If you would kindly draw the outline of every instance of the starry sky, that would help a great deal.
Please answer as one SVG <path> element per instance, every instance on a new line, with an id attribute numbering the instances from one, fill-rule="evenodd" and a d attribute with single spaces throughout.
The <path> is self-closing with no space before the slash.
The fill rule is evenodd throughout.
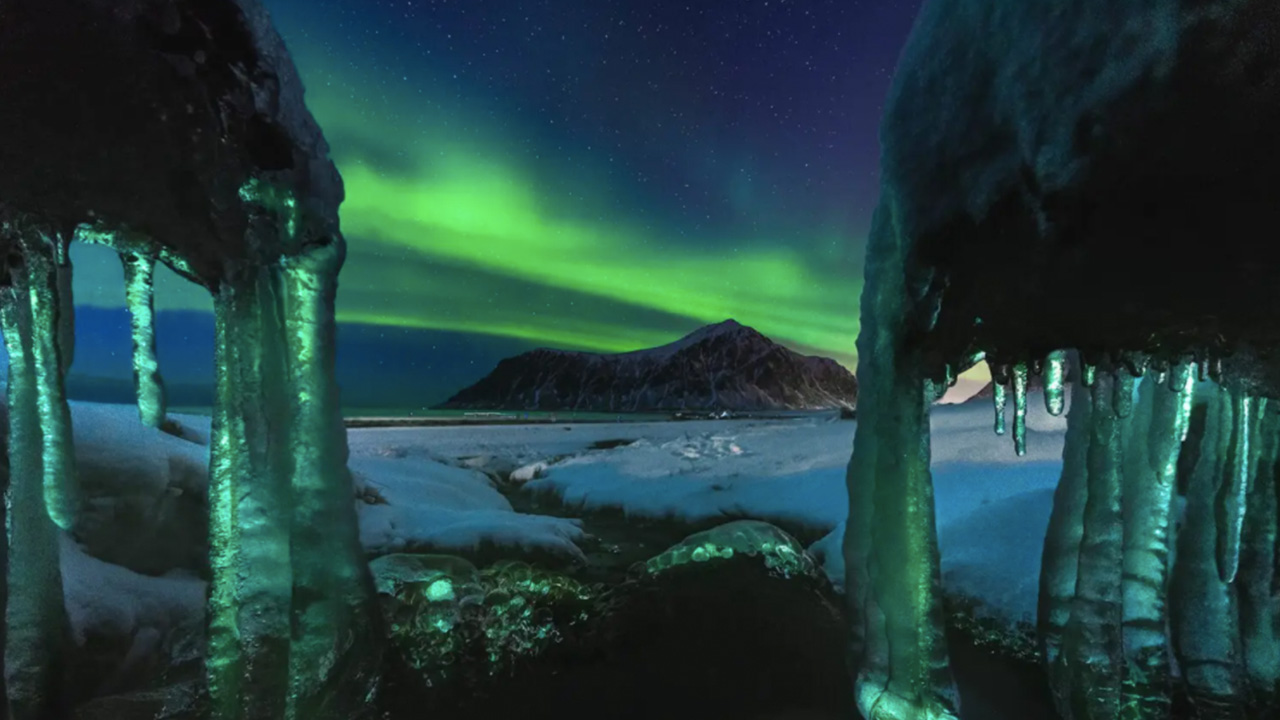
<path id="1" fill-rule="evenodd" d="M 877 126 L 893 69 L 921 0 L 265 0 L 306 84 L 308 103 L 327 136 L 348 191 L 341 218 L 350 249 L 339 292 L 339 379 L 348 395 L 372 392 L 353 377 L 379 367 L 383 384 L 412 383 L 427 403 L 487 373 L 501 357 L 539 346 L 614 352 L 667 343 L 707 323 L 732 317 L 799 351 L 833 357 L 853 368 L 863 249 L 877 193 Z M 127 373 L 127 333 L 121 306 L 120 264 L 96 248 L 77 249 L 76 300 L 99 327 L 82 336 L 104 349 L 74 368 L 82 374 Z M 160 328 L 161 362 L 185 367 L 197 383 L 211 360 L 198 358 L 213 344 L 203 333 L 211 303 L 203 292 L 170 276 L 159 282 L 158 306 L 171 312 Z"/>

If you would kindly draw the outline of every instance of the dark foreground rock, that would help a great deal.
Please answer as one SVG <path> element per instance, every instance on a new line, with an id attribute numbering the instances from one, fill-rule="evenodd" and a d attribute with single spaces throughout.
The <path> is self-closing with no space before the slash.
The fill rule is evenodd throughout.
<path id="1" fill-rule="evenodd" d="M 615 586 L 588 585 L 515 563 L 479 571 L 450 561 L 383 596 L 396 647 L 383 702 L 387 719 L 424 715 L 455 718 L 531 717 L 689 718 L 848 717 L 852 710 L 844 661 L 844 623 L 837 596 L 798 543 L 768 524 L 746 521 L 701 533 L 633 569 L 631 578 Z M 422 665 L 429 653 L 440 653 L 434 665 Z M 437 649 L 428 651 L 422 641 L 434 637 Z"/>

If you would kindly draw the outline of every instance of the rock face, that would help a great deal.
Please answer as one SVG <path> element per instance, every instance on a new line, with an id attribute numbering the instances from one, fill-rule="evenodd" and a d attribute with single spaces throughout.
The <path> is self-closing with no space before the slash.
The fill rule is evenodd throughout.
<path id="1" fill-rule="evenodd" d="M 750 327 L 729 320 L 700 329 L 671 344 L 645 350 L 610 355 L 540 349 L 501 361 L 495 370 L 479 382 L 455 394 L 442 408 L 569 410 L 610 412 L 691 409 L 742 410 L 811 409 L 855 406 L 858 383 L 848 370 L 829 358 L 800 355 L 774 342 Z"/>

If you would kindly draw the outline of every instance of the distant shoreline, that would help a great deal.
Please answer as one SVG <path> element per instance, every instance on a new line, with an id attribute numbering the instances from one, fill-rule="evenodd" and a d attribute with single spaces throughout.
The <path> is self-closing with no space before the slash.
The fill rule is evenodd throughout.
<path id="1" fill-rule="evenodd" d="M 586 415 L 549 413 L 483 412 L 436 416 L 360 416 L 343 418 L 346 428 L 521 425 L 620 424 L 720 420 L 787 420 L 834 415 L 838 417 L 839 410 L 812 410 L 808 411 L 765 411 L 734 413 L 719 416 L 712 412 L 628 413 L 591 413 Z"/>
<path id="2" fill-rule="evenodd" d="M 729 411 L 722 417 L 720 411 L 702 410 L 632 412 L 562 411 L 486 411 L 421 409 L 416 411 L 387 408 L 347 408 L 344 412 L 344 426 L 350 428 L 425 427 L 523 425 L 618 424 L 720 420 L 783 420 L 833 416 L 839 417 L 840 409 L 773 411 Z M 209 417 L 212 408 L 187 406 L 170 408 L 170 413 Z"/>

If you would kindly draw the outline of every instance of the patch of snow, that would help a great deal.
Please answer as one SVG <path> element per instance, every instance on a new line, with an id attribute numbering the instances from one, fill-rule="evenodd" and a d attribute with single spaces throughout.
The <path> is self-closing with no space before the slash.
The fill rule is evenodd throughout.
<path id="1" fill-rule="evenodd" d="M 451 466 L 425 457 L 409 454 L 403 457 L 353 456 L 349 464 L 358 479 L 376 490 L 386 504 L 359 504 L 360 538 L 366 551 L 375 554 L 427 549 L 438 552 L 474 551 L 487 543 L 526 550 L 542 550 L 581 561 L 586 558 L 574 542 L 584 538 L 579 521 L 560 518 L 516 513 L 508 502 L 494 487 L 489 477 L 477 470 Z"/>
<path id="2" fill-rule="evenodd" d="M 522 466 L 513 471 L 510 475 L 510 481 L 518 483 L 525 483 L 542 476 L 546 471 L 549 466 L 547 462 L 539 461 L 540 462 L 530 463 Z"/>
<path id="3" fill-rule="evenodd" d="M 65 602 L 74 641 L 83 646 L 90 636 L 129 637 L 155 633 L 163 636 L 182 625 L 200 621 L 203 616 L 207 583 L 192 575 L 174 574 L 164 577 L 145 576 L 91 557 L 65 535 L 61 539 L 61 570 Z"/>

